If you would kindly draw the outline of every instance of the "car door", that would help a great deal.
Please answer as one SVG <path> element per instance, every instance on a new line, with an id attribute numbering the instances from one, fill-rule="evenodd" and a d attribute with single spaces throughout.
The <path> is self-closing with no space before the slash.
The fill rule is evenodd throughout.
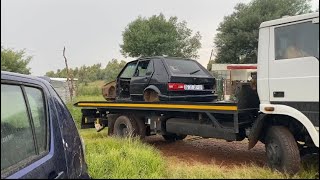
<path id="1" fill-rule="evenodd" d="M 57 115 L 52 109 L 52 102 L 45 86 L 28 82 L 20 82 L 2 79 L 1 82 L 1 178 L 17 179 L 18 178 L 37 179 L 60 178 L 66 178 L 66 162 L 59 127 L 56 123 Z"/>
<path id="2" fill-rule="evenodd" d="M 130 62 L 126 64 L 126 66 L 122 69 L 117 78 L 116 85 L 116 97 L 119 99 L 125 98 L 129 98 L 130 96 L 130 81 L 135 71 L 136 67 L 138 61 L 136 60 L 131 62 Z"/>
<path id="3" fill-rule="evenodd" d="M 134 74 L 130 82 L 130 93 L 132 100 L 143 100 L 143 92 L 149 83 L 154 71 L 153 62 L 152 60 L 148 59 L 146 60 L 141 60 L 139 61 Z"/>

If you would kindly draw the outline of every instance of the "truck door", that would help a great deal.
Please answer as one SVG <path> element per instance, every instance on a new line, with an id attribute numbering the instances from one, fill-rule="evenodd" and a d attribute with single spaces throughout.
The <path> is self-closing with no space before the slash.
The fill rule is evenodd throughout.
<path id="1" fill-rule="evenodd" d="M 307 111 L 311 112 L 316 111 L 319 116 L 319 22 L 319 18 L 311 19 L 285 24 L 278 25 L 270 28 L 270 45 L 269 52 L 270 56 L 269 63 L 269 86 L 270 90 L 269 95 L 271 103 L 288 105 L 301 111 Z"/>
<path id="2" fill-rule="evenodd" d="M 137 66 L 134 74 L 132 78 L 131 77 L 130 88 L 130 94 L 132 99 L 135 100 L 143 100 L 143 92 L 149 83 L 151 78 L 154 71 L 153 65 L 153 61 L 149 59 L 147 60 L 140 60 Z"/>

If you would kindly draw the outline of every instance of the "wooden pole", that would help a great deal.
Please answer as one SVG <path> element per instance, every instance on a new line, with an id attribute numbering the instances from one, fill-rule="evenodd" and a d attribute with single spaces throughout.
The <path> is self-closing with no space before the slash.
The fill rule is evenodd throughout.
<path id="1" fill-rule="evenodd" d="M 63 52 L 63 56 L 65 60 L 67 75 L 67 81 L 70 95 L 70 99 L 72 102 L 74 88 L 73 81 L 73 76 L 71 75 L 70 74 L 68 66 L 67 59 L 65 55 L 65 48 L 64 46 Z"/>

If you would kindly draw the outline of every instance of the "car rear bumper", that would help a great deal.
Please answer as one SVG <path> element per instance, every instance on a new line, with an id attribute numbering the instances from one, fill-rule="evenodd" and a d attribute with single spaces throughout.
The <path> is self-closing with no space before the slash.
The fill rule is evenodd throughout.
<path id="1" fill-rule="evenodd" d="M 203 102 L 209 102 L 213 101 L 217 99 L 217 95 L 215 94 L 211 94 L 207 95 L 191 95 L 177 96 L 173 96 L 159 95 L 160 102 L 161 101 L 186 101 Z"/>

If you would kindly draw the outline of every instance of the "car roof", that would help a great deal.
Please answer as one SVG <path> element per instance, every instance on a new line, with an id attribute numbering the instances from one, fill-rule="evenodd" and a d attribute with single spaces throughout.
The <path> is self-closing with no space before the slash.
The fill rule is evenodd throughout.
<path id="1" fill-rule="evenodd" d="M 49 83 L 48 79 L 31 75 L 27 75 L 18 73 L 5 71 L 1 71 L 1 80 L 9 80 L 18 81 L 29 82 L 33 82 L 31 83 L 37 82 L 45 84 L 49 84 Z"/>
<path id="2" fill-rule="evenodd" d="M 185 60 L 196 61 L 196 60 L 188 58 L 177 57 L 163 56 L 149 56 L 147 57 L 141 57 L 137 59 L 130 61 L 128 63 L 137 61 L 142 60 L 148 59 L 159 60 L 169 59 L 173 60 L 171 59 L 178 60 Z"/>
<path id="3" fill-rule="evenodd" d="M 292 22 L 305 20 L 319 17 L 319 12 L 312 12 L 314 13 L 309 13 L 300 15 L 292 16 L 285 16 L 282 18 L 277 19 L 268 21 L 261 23 L 260 28 L 266 27 L 273 26 L 281 24 L 289 23 Z"/>

